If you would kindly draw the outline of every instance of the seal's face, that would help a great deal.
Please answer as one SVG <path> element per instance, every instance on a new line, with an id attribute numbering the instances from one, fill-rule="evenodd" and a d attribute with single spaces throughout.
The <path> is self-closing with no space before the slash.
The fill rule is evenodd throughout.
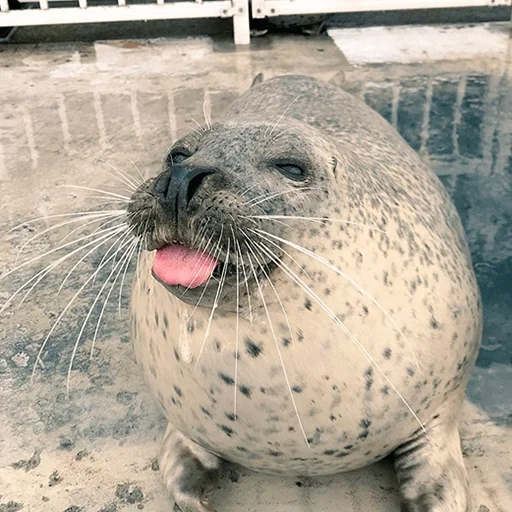
<path id="1" fill-rule="evenodd" d="M 156 250 L 153 266 L 153 277 L 183 301 L 204 306 L 215 304 L 229 308 L 241 300 L 259 278 L 275 271 L 282 251 L 278 238 L 285 236 L 288 224 L 275 217 L 320 216 L 334 190 L 331 181 L 335 179 L 336 159 L 325 159 L 325 141 L 322 147 L 315 145 L 315 133 L 306 134 L 303 124 L 288 120 L 279 126 L 266 122 L 216 124 L 208 129 L 193 132 L 176 142 L 165 158 L 162 172 L 142 185 L 132 198 L 128 208 L 131 223 L 137 236 L 143 237 L 148 250 Z"/>

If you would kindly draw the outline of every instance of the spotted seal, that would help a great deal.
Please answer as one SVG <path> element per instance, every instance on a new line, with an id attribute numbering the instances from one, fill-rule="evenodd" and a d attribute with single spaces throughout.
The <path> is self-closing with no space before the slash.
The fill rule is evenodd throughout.
<path id="1" fill-rule="evenodd" d="M 470 510 L 467 476 L 460 447 L 458 418 L 466 387 L 481 341 L 481 302 L 463 229 L 453 204 L 437 177 L 384 119 L 358 99 L 336 87 L 304 76 L 284 76 L 257 83 L 230 106 L 221 120 L 190 133 L 172 145 L 160 174 L 140 186 L 128 207 L 132 229 L 146 244 L 131 299 L 132 328 L 136 354 L 151 392 L 169 421 L 159 461 L 164 482 L 183 511 L 207 511 L 211 484 L 221 460 L 229 460 L 256 471 L 291 475 L 324 475 L 356 469 L 393 455 L 404 511 L 466 512 Z"/>

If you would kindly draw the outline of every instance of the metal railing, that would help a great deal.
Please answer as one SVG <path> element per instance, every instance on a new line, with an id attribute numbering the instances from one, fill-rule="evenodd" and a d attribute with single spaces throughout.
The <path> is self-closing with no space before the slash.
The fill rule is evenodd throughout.
<path id="1" fill-rule="evenodd" d="M 202 18 L 233 18 L 234 43 L 238 45 L 250 44 L 249 13 L 250 7 L 254 18 L 272 17 L 285 15 L 358 12 L 467 7 L 481 7 L 508 6 L 512 5 L 512 0 L 318 0 L 188 0 L 184 1 L 178 0 L 18 0 L 25 9 L 10 9 L 9 0 L 0 0 L 0 27 L 6 27 L 123 21 Z"/>
<path id="2" fill-rule="evenodd" d="M 37 1 L 21 0 L 28 8 L 18 9 L 10 9 L 9 0 L 0 0 L 0 26 L 8 27 L 65 24 L 151 20 L 205 18 L 232 18 L 235 44 L 241 45 L 250 43 L 249 22 L 249 0 L 215 0 L 175 1 L 155 0 L 151 2 L 123 0 L 116 0 L 112 2 L 94 2 L 86 0 L 65 1 L 61 0 L 41 0 Z"/>

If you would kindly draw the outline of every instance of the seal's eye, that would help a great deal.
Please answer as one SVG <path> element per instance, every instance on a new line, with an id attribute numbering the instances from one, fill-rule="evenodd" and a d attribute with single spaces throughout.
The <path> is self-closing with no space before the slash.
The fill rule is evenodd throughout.
<path id="1" fill-rule="evenodd" d="M 168 154 L 167 161 L 169 164 L 174 165 L 178 164 L 182 162 L 190 156 L 190 152 L 184 149 L 178 148 L 174 150 L 173 150 Z"/>
<path id="2" fill-rule="evenodd" d="M 299 166 L 295 164 L 287 163 L 278 163 L 274 166 L 284 175 L 289 178 L 293 180 L 301 180 L 305 179 L 305 173 L 303 169 Z"/>

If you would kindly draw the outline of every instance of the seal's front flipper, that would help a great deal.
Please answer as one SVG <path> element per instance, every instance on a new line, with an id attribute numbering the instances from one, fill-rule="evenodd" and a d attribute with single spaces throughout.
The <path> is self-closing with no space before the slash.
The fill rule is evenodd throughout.
<path id="1" fill-rule="evenodd" d="M 164 483 L 182 512 L 209 512 L 213 510 L 209 503 L 209 496 L 213 488 L 221 462 L 217 457 L 185 437 L 169 424 L 165 434 L 159 457 L 160 472 Z"/>
<path id="2" fill-rule="evenodd" d="M 395 451 L 395 467 L 402 501 L 401 512 L 470 512 L 469 484 L 461 450 L 457 419 L 451 415 L 447 409 L 443 408 L 425 427 L 426 433 L 420 429 L 406 442 Z M 455 408 L 452 403 L 453 410 L 460 410 L 460 406 Z"/>

